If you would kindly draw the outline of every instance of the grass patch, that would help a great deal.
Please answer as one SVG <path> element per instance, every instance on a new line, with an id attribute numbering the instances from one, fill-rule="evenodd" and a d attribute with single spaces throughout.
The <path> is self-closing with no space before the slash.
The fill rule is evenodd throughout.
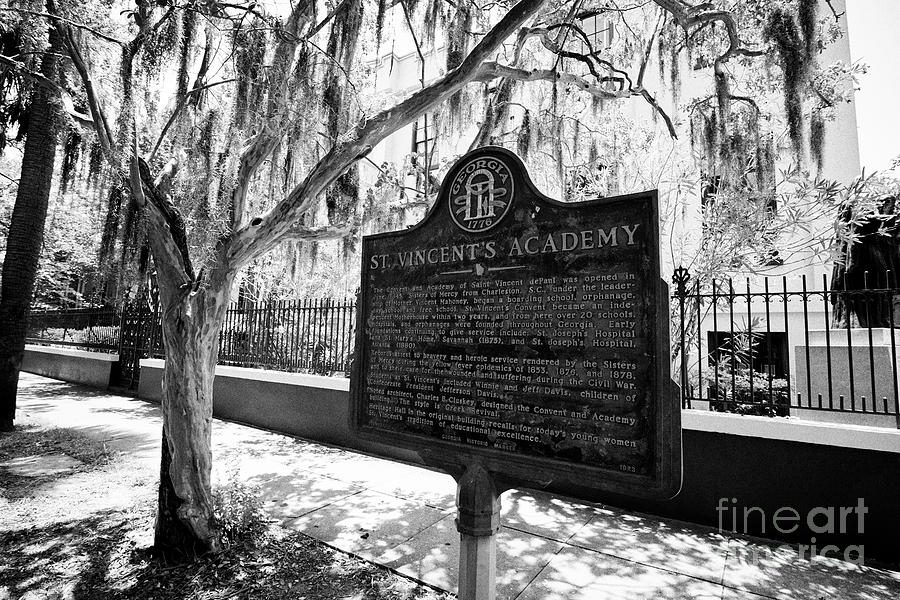
<path id="1" fill-rule="evenodd" d="M 81 462 L 64 475 L 52 474 L 31 476 L 13 474 L 0 466 L 0 498 L 15 500 L 30 496 L 37 487 L 75 473 L 88 471 L 105 466 L 112 460 L 113 454 L 104 443 L 75 430 L 63 428 L 42 429 L 17 426 L 16 431 L 0 434 L 0 463 L 18 458 L 59 454 L 64 454 Z"/>
<path id="2" fill-rule="evenodd" d="M 26 456 L 62 453 L 78 460 L 90 466 L 98 466 L 106 463 L 111 459 L 112 454 L 104 442 L 95 439 L 76 430 L 62 428 L 40 429 L 32 427 L 17 427 L 15 431 L 7 433 L 0 434 L 0 461 Z"/>

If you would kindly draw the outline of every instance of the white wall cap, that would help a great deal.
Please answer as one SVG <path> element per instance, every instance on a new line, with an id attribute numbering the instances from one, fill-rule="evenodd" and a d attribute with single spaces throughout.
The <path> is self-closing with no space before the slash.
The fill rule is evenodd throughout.
<path id="1" fill-rule="evenodd" d="M 825 346 L 827 341 L 833 347 L 848 347 L 848 329 L 836 327 L 827 332 L 823 330 L 809 330 L 809 346 Z M 850 342 L 854 348 L 864 347 L 868 350 L 870 330 L 866 328 L 850 328 Z M 872 327 L 871 332 L 873 346 L 892 346 L 892 335 L 891 328 L 876 328 Z M 895 328 L 893 335 L 894 340 L 900 341 L 900 332 Z M 795 340 L 798 348 L 804 347 L 805 339 Z"/>
<path id="2" fill-rule="evenodd" d="M 900 454 L 900 430 L 886 428 L 811 421 L 794 418 L 751 416 L 688 409 L 682 411 L 682 428 L 686 429 L 769 439 L 888 452 Z"/>
<path id="3" fill-rule="evenodd" d="M 349 391 L 349 379 L 342 377 L 330 377 L 318 375 L 249 368 L 221 365 L 216 365 L 216 376 L 301 386 L 342 391 Z M 140 359 L 141 368 L 163 369 L 165 360 L 158 359 Z"/>
<path id="4" fill-rule="evenodd" d="M 83 358 L 91 359 L 110 362 L 115 362 L 119 360 L 119 355 L 108 353 L 87 351 L 70 348 L 39 345 L 26 344 L 25 350 L 29 352 Z"/>

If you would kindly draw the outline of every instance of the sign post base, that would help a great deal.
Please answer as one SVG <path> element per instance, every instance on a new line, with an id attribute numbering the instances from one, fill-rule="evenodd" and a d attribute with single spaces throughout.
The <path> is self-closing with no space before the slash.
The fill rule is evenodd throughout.
<path id="1" fill-rule="evenodd" d="M 460 533 L 460 554 L 458 596 L 459 600 L 496 600 L 496 564 L 497 534 L 500 524 L 500 504 L 499 493 L 492 476 L 484 467 L 478 464 L 470 464 L 458 481 L 456 504 L 458 511 L 457 528 Z"/>

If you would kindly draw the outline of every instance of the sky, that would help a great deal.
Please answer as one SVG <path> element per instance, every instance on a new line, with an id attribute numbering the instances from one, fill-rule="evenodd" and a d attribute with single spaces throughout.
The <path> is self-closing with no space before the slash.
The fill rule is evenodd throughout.
<path id="1" fill-rule="evenodd" d="M 893 159 L 900 155 L 900 46 L 897 42 L 900 37 L 900 0 L 848 0 L 849 43 L 853 60 L 866 63 L 870 70 L 860 78 L 860 90 L 856 95 L 858 125 L 861 163 L 867 173 L 886 170 Z"/>

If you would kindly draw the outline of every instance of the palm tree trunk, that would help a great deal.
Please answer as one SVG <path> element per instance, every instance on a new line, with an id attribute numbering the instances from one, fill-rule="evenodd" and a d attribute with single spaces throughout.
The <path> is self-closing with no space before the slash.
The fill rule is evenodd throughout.
<path id="1" fill-rule="evenodd" d="M 0 287 L 0 431 L 12 431 L 14 423 L 19 372 L 24 354 L 27 316 L 31 302 L 41 248 L 54 167 L 59 121 L 59 114 L 52 92 L 37 84 L 32 95 L 27 134 L 18 189 L 10 225 Z M 50 28 L 50 49 L 42 59 L 42 73 L 49 79 L 56 81 L 58 45 L 55 29 Z"/>

